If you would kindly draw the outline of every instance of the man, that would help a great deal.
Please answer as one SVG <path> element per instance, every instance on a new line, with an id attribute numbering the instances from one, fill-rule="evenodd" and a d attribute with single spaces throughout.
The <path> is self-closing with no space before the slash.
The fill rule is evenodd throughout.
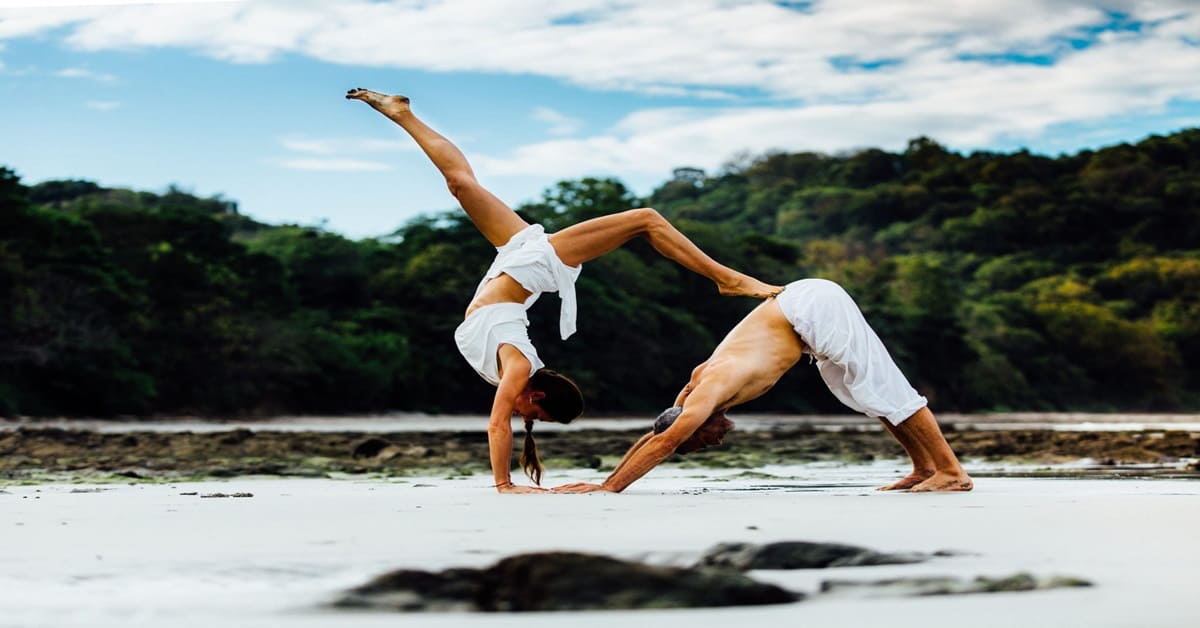
<path id="1" fill-rule="evenodd" d="M 974 485 L 943 436 L 925 398 L 919 395 L 904 377 L 850 296 L 836 283 L 821 279 L 806 279 L 789 284 L 778 297 L 769 298 L 734 327 L 705 362 L 696 368 L 674 405 L 682 407 L 672 424 L 666 416 L 656 423 L 662 430 L 644 435 L 633 447 L 603 484 L 573 483 L 553 489 L 559 492 L 621 491 L 676 451 L 683 453 L 719 443 L 732 424 L 723 414 L 727 409 L 763 395 L 807 352 L 815 356 L 820 375 L 837 398 L 852 409 L 880 419 L 887 430 L 899 441 L 913 462 L 913 472 L 880 490 L 945 491 L 969 491 Z"/>

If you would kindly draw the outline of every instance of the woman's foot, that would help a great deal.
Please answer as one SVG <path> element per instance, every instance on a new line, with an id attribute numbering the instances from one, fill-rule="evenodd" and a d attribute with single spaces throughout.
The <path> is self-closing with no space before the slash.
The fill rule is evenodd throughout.
<path id="1" fill-rule="evenodd" d="M 345 98 L 363 101 L 387 116 L 399 115 L 410 111 L 410 101 L 408 97 L 397 95 L 387 95 L 360 88 L 355 88 L 348 91 Z"/>
<path id="2" fill-rule="evenodd" d="M 783 287 L 769 284 L 739 273 L 738 276 L 726 282 L 718 282 L 718 289 L 720 294 L 726 296 L 746 296 L 760 299 L 778 295 L 783 291 Z"/>
<path id="3" fill-rule="evenodd" d="M 882 491 L 894 491 L 911 489 L 936 474 L 931 468 L 930 470 L 914 470 L 906 476 L 898 481 L 892 484 L 879 487 L 877 490 Z"/>
<path id="4" fill-rule="evenodd" d="M 973 481 L 963 470 L 956 473 L 939 471 L 932 476 L 913 487 L 910 491 L 917 492 L 970 491 L 973 487 Z"/>

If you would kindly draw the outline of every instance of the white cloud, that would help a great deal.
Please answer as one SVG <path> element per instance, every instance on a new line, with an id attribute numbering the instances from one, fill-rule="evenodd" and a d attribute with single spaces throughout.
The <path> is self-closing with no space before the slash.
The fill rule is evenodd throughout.
<path id="1" fill-rule="evenodd" d="M 84 103 L 87 108 L 102 111 L 108 111 L 116 109 L 120 107 L 121 103 L 117 101 L 88 101 Z"/>
<path id="2" fill-rule="evenodd" d="M 382 163 L 363 160 L 336 158 L 326 159 L 311 158 L 307 159 L 292 159 L 282 160 L 278 163 L 283 167 L 289 169 L 313 171 L 344 172 L 362 172 L 385 171 L 392 169 L 391 165 Z"/>
<path id="3" fill-rule="evenodd" d="M 62 78 L 74 78 L 91 80 L 97 82 L 110 83 L 116 81 L 117 77 L 111 74 L 96 72 L 82 68 L 65 68 L 54 73 L 54 76 Z"/>
<path id="4" fill-rule="evenodd" d="M 1193 0 L 1105 0 L 928 0 L 884 3 L 873 0 L 824 0 L 798 12 L 761 0 L 691 0 L 687 2 L 620 2 L 589 0 L 550 4 L 528 0 L 427 0 L 375 1 L 261 0 L 241 3 L 92 7 L 39 10 L 0 10 L 0 40 L 62 30 L 67 44 L 82 50 L 178 47 L 236 63 L 260 63 L 293 54 L 338 64 L 440 72 L 463 71 L 537 75 L 592 89 L 635 91 L 652 97 L 711 99 L 704 108 L 654 108 L 632 113 L 602 134 L 541 142 L 473 160 L 490 173 L 576 176 L 583 172 L 645 173 L 684 163 L 713 167 L 740 149 L 834 150 L 870 145 L 898 148 L 910 137 L 925 133 L 954 146 L 981 146 L 1000 137 L 1033 138 L 1057 124 L 1094 122 L 1115 116 L 1161 111 L 1171 102 L 1200 100 L 1200 9 Z M 288 161 L 289 167 L 360 170 L 384 168 L 383 164 L 344 158 L 334 140 L 297 137 L 284 148 L 329 159 Z M 580 128 L 562 113 L 548 108 L 534 113 L 555 135 L 574 135 Z M 1103 29 L 1118 12 L 1144 24 L 1138 31 Z M 1051 64 L 995 63 L 1014 53 L 1053 60 Z"/>
<path id="5" fill-rule="evenodd" d="M 530 117 L 537 121 L 545 123 L 548 127 L 548 131 L 551 135 L 560 136 L 572 135 L 578 131 L 582 125 L 580 120 L 570 117 L 560 112 L 549 107 L 541 106 L 535 108 Z"/>

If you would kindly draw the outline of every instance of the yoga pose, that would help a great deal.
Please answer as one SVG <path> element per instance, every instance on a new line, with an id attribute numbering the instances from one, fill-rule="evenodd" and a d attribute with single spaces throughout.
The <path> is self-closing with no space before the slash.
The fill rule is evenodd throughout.
<path id="1" fill-rule="evenodd" d="M 720 443 L 733 424 L 723 413 L 729 408 L 763 395 L 807 352 L 814 356 L 821 376 L 838 400 L 856 411 L 878 418 L 910 456 L 914 469 L 906 477 L 880 490 L 945 491 L 970 491 L 973 484 L 943 436 L 925 398 L 912 389 L 851 297 L 836 283 L 821 279 L 805 279 L 788 284 L 781 294 L 762 303 L 731 330 L 706 362 L 698 366 L 670 409 L 661 414 L 652 431 L 636 442 L 603 484 L 574 483 L 554 488 L 559 492 L 621 491 L 673 453 L 685 453 Z"/>
<path id="2" fill-rule="evenodd" d="M 540 483 L 542 468 L 531 433 L 534 420 L 568 423 L 583 412 L 583 398 L 577 386 L 568 378 L 545 368 L 528 336 L 526 311 L 543 291 L 560 293 L 560 334 L 564 340 L 575 331 L 576 306 L 574 284 L 582 264 L 613 250 L 637 236 L 645 236 L 656 251 L 715 282 L 721 294 L 764 298 L 782 290 L 724 266 L 711 259 L 653 209 L 641 208 L 585 221 L 548 235 L 539 224 L 530 225 L 478 182 L 466 158 L 455 145 L 419 120 L 411 111 L 409 98 L 352 88 L 345 98 L 364 101 L 408 132 L 444 176 L 449 189 L 484 237 L 498 250 L 496 258 L 481 281 L 454 336 L 461 353 L 481 377 L 497 387 L 488 428 L 490 460 L 497 490 L 507 493 L 540 491 L 544 489 L 513 485 L 510 475 L 512 440 L 511 418 L 515 412 L 525 419 L 525 442 L 520 464 L 536 485 Z"/>

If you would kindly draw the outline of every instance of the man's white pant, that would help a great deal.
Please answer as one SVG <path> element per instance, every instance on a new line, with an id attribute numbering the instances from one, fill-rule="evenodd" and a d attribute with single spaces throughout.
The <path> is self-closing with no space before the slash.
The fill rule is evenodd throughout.
<path id="1" fill-rule="evenodd" d="M 899 369 L 853 299 L 836 283 L 822 279 L 805 279 L 788 284 L 776 299 L 784 315 L 816 358 L 820 375 L 834 395 L 845 405 L 868 416 L 885 418 L 893 425 L 897 425 L 927 405 L 927 399 L 916 392 Z"/>

